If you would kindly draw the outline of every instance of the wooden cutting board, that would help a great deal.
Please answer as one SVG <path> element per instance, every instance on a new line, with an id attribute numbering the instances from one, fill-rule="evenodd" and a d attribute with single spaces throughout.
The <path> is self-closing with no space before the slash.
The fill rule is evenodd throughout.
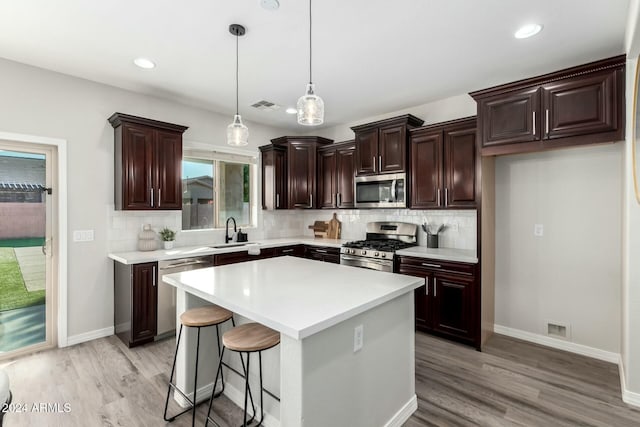
<path id="1" fill-rule="evenodd" d="M 328 223 L 327 238 L 334 239 L 338 239 L 340 238 L 341 230 L 341 223 L 337 218 L 337 217 L 336 213 L 333 213 L 333 217 Z"/>
<path id="2" fill-rule="evenodd" d="M 329 223 L 330 222 L 324 221 L 314 221 L 314 224 L 309 226 L 309 229 L 313 229 L 314 231 L 314 237 L 321 238 L 326 238 L 328 233 Z"/>

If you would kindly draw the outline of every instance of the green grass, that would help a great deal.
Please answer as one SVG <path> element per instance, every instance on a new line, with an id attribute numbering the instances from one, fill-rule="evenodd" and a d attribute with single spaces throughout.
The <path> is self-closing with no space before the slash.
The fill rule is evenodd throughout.
<path id="1" fill-rule="evenodd" d="M 13 248 L 0 247 L 0 311 L 4 311 L 19 308 L 43 304 L 45 303 L 45 290 L 30 292 L 27 291 Z"/>
<path id="2" fill-rule="evenodd" d="M 40 238 L 31 238 L 9 239 L 0 239 L 0 247 L 16 248 L 17 247 L 33 247 L 42 246 L 44 243 L 44 237 Z"/>

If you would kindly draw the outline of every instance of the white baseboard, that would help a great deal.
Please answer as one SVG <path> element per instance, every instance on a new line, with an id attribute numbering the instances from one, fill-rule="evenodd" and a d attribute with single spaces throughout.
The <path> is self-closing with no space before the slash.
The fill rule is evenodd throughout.
<path id="1" fill-rule="evenodd" d="M 640 393 L 633 392 L 628 390 L 626 386 L 626 379 L 624 370 L 624 366 L 621 355 L 618 364 L 619 368 L 619 372 L 621 384 L 622 396 L 623 401 L 629 405 L 635 406 L 640 408 Z"/>
<path id="2" fill-rule="evenodd" d="M 66 345 L 70 346 L 78 344 L 100 338 L 106 337 L 114 334 L 114 326 L 105 328 L 71 336 L 68 336 Z"/>
<path id="3" fill-rule="evenodd" d="M 619 364 L 620 358 L 619 354 L 571 342 L 558 339 L 543 335 L 520 330 L 495 324 L 494 327 L 494 332 L 500 334 L 546 346 L 586 356 L 612 363 Z"/>
<path id="4" fill-rule="evenodd" d="M 418 408 L 417 401 L 417 396 L 414 394 L 410 400 L 385 424 L 385 427 L 401 427 L 411 416 Z"/>

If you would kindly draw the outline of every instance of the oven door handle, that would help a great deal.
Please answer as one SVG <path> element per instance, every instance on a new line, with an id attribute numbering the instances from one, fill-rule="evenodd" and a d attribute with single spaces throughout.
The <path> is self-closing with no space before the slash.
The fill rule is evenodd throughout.
<path id="1" fill-rule="evenodd" d="M 341 259 L 343 259 L 347 261 L 371 262 L 382 265 L 388 264 L 391 260 L 387 260 L 387 261 L 383 260 L 379 260 L 371 258 L 359 257 L 354 257 L 345 255 L 341 255 Z"/>

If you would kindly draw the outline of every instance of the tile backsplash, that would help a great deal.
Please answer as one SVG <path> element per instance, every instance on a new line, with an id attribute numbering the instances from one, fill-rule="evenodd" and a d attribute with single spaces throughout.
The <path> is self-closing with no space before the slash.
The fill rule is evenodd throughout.
<path id="1" fill-rule="evenodd" d="M 398 209 L 355 209 L 353 210 L 305 210 L 259 211 L 257 225 L 246 229 L 250 241 L 271 238 L 282 238 L 300 236 L 313 236 L 313 231 L 307 227 L 317 220 L 329 221 L 334 211 L 342 224 L 342 238 L 348 240 L 359 240 L 365 238 L 367 222 L 377 221 L 397 221 L 421 224 L 427 221 L 434 224 L 446 223 L 447 227 L 440 234 L 440 247 L 476 250 L 477 219 L 476 210 L 420 210 Z M 111 205 L 108 210 L 109 231 L 108 240 L 110 252 L 132 251 L 137 249 L 138 234 L 144 224 L 150 224 L 156 232 L 165 226 L 175 230 L 180 230 L 182 222 L 180 211 L 116 211 Z M 224 243 L 224 230 L 196 230 L 194 231 L 179 231 L 176 238 L 176 246 L 186 246 Z M 419 227 L 417 244 L 426 246 L 426 234 Z"/>

